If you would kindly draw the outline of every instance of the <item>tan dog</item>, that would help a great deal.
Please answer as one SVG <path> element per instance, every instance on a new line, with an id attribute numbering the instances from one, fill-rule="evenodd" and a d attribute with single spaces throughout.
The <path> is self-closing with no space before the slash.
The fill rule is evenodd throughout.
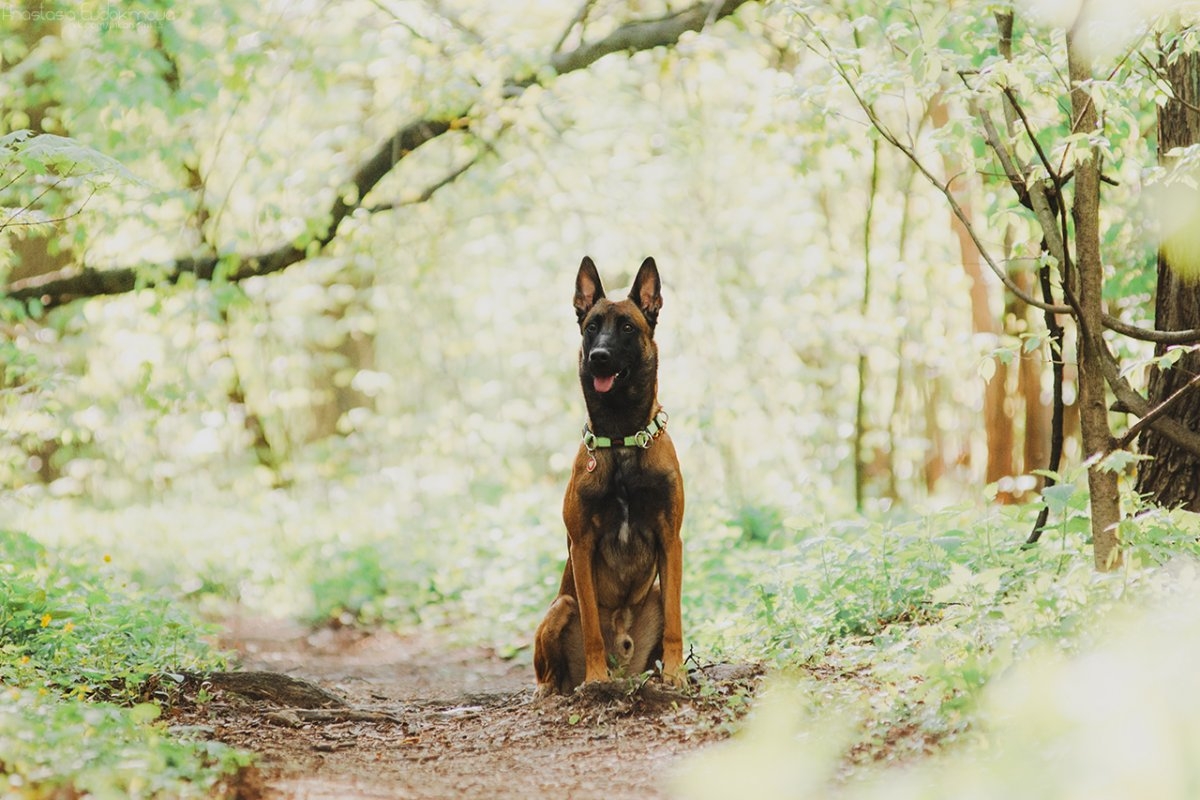
<path id="1" fill-rule="evenodd" d="M 568 692 L 581 683 L 608 679 L 610 662 L 622 674 L 639 674 L 661 659 L 663 679 L 675 685 L 683 685 L 681 613 L 683 484 L 674 447 L 665 429 L 666 415 L 657 404 L 657 347 L 652 337 L 662 303 L 660 278 L 653 258 L 643 261 L 628 297 L 614 302 L 606 298 L 594 263 L 585 256 L 577 274 L 574 304 L 583 338 L 578 370 L 589 417 L 564 500 L 563 514 L 570 550 L 558 594 L 535 636 L 534 662 L 539 693 Z"/>

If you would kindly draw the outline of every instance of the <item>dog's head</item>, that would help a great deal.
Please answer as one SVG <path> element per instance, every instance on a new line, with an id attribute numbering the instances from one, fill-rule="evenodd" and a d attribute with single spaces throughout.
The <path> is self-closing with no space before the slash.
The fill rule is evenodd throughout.
<path id="1" fill-rule="evenodd" d="M 583 339 L 580 357 L 580 375 L 586 392 L 590 389 L 600 396 L 616 395 L 653 385 L 657 364 L 657 353 L 653 338 L 658 313 L 662 306 L 661 281 L 653 258 L 646 258 L 639 270 L 627 298 L 613 302 L 606 298 L 597 270 L 592 260 L 585 256 L 577 273 L 574 304 Z"/>

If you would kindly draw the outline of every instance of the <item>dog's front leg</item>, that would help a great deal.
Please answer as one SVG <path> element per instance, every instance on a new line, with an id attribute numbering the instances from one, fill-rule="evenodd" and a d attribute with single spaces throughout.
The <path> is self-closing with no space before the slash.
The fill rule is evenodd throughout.
<path id="1" fill-rule="evenodd" d="M 683 668 L 683 658 L 681 604 L 683 545 L 680 533 L 676 530 L 663 542 L 659 557 L 659 572 L 663 610 L 663 639 L 662 672 L 664 681 L 678 687 L 686 686 L 686 673 Z"/>
<path id="2" fill-rule="evenodd" d="M 599 612 L 594 579 L 593 562 L 595 546 L 593 536 L 571 536 L 570 555 L 582 634 L 585 663 L 585 673 L 584 682 L 607 681 L 608 675 L 603 636 L 601 630 Z"/>

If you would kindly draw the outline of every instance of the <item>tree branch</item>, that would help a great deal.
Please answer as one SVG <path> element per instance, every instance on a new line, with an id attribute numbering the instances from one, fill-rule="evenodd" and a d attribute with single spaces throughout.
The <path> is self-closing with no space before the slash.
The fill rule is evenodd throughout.
<path id="1" fill-rule="evenodd" d="M 563 30 L 560 36 L 551 51 L 551 55 L 554 56 L 560 52 L 571 32 L 578 25 L 584 25 L 592 7 L 597 0 L 584 0 L 584 2 L 578 10 L 570 22 Z"/>
<path id="2" fill-rule="evenodd" d="M 305 259 L 330 243 L 337 236 L 341 222 L 359 207 L 366 195 L 401 161 L 418 148 L 448 132 L 468 128 L 469 107 L 458 113 L 408 123 L 385 141 L 356 170 L 348 182 L 348 190 L 340 192 L 326 214 L 327 222 L 322 233 L 306 244 L 287 243 L 260 254 L 184 257 L 166 264 L 152 264 L 104 269 L 85 267 L 32 278 L 3 287 L 3 294 L 21 301 L 39 300 L 46 309 L 81 298 L 126 293 L 145 286 L 174 283 L 187 274 L 209 281 L 221 264 L 231 265 L 226 278 L 232 282 L 280 271 Z M 553 53 L 549 64 L 559 75 L 586 68 L 607 54 L 624 51 L 637 51 L 675 44 L 685 32 L 701 30 L 708 21 L 728 16 L 751 0 L 724 0 L 715 6 L 710 0 L 701 0 L 690 7 L 660 18 L 626 23 L 599 41 L 582 44 L 572 51 Z M 539 80 L 536 76 L 510 82 L 510 95 L 518 94 Z"/>
<path id="3" fill-rule="evenodd" d="M 145 285 L 174 283 L 187 274 L 203 280 L 211 280 L 221 262 L 234 265 L 226 277 L 232 282 L 280 271 L 308 257 L 311 248 L 319 250 L 333 240 L 342 221 L 358 206 L 358 202 L 401 160 L 423 144 L 452 129 L 465 127 L 465 119 L 449 120 L 422 120 L 405 126 L 381 145 L 355 172 L 350 181 L 352 192 L 350 201 L 341 192 L 328 212 L 329 222 L 324 232 L 305 248 L 289 242 L 272 250 L 247 256 L 224 256 L 184 257 L 164 266 L 152 265 L 107 269 L 85 268 L 65 274 L 61 272 L 28 279 L 6 287 L 5 294 L 18 300 L 40 299 L 44 307 L 49 308 L 81 298 L 126 293 Z"/>
<path id="4" fill-rule="evenodd" d="M 1029 183 L 1024 174 L 1012 160 L 987 110 L 976 104 L 973 108 L 983 127 L 985 140 L 999 161 L 1006 178 L 1021 202 L 1033 212 L 1044 234 L 1049 251 L 1063 266 L 1069 263 L 1069 255 L 1063 243 L 1057 216 L 1050 202 L 1046 184 L 1035 181 Z M 1200 343 L 1200 329 L 1173 331 L 1151 330 L 1130 324 L 1109 313 L 1103 313 L 1101 319 L 1104 327 L 1134 339 L 1168 345 Z M 1019 120 L 1027 137 L 1039 155 L 1039 159 L 1056 185 L 1065 182 L 1066 178 L 1054 177 L 1053 169 L 1014 93 L 1007 87 L 1003 90 L 1007 108 L 1014 116 L 1014 121 Z M 1070 307 L 1043 305 L 1042 310 L 1059 313 L 1071 313 Z M 965 75 L 960 72 L 960 78 L 966 83 Z"/>
<path id="5" fill-rule="evenodd" d="M 709 22 L 730 15 L 749 0 L 725 0 L 715 5 L 711 2 L 699 2 L 686 9 L 657 19 L 627 23 L 600 40 L 589 44 L 585 43 L 570 52 L 554 54 L 549 64 L 559 75 L 585 68 L 606 55 L 622 51 L 639 51 L 676 43 L 684 33 L 699 31 Z"/>
<path id="6" fill-rule="evenodd" d="M 448 173 L 437 181 L 429 185 L 419 194 L 412 198 L 377 204 L 364 208 L 367 213 L 373 214 L 413 205 L 418 205 L 429 201 L 438 191 L 454 182 L 476 164 L 480 159 L 482 155 L 478 155 Z"/>
<path id="7" fill-rule="evenodd" d="M 1178 446 L 1200 458 L 1200 434 L 1171 417 L 1155 416 L 1156 407 L 1132 387 L 1126 378 L 1120 375 L 1119 367 L 1115 358 L 1105 345 L 1101 350 L 1100 362 L 1106 381 L 1112 390 L 1121 409 L 1143 419 L 1151 416 L 1149 424 L 1156 433 L 1168 439 Z M 1167 398 L 1164 403 L 1173 402 L 1173 398 Z"/>
<path id="8" fill-rule="evenodd" d="M 1124 433 L 1122 437 L 1115 443 L 1113 450 L 1124 449 L 1128 448 L 1145 428 L 1152 427 L 1181 399 L 1186 395 L 1188 391 L 1200 384 L 1200 374 L 1197 374 L 1163 401 L 1152 408 Z"/>
<path id="9" fill-rule="evenodd" d="M 1116 332 L 1135 339 L 1166 345 L 1187 345 L 1200 343 L 1200 329 L 1192 329 L 1176 331 L 1166 331 L 1145 329 L 1125 322 L 1116 317 L 1106 313 L 1103 318 L 1105 327 Z"/>

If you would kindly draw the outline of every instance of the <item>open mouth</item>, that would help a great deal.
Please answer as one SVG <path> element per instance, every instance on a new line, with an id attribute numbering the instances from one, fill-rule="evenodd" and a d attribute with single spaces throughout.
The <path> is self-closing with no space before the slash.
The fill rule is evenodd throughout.
<path id="1" fill-rule="evenodd" d="M 619 372 L 606 376 L 593 375 L 593 386 L 596 391 L 601 394 L 609 392 L 612 388 L 616 379 L 620 374 Z"/>

